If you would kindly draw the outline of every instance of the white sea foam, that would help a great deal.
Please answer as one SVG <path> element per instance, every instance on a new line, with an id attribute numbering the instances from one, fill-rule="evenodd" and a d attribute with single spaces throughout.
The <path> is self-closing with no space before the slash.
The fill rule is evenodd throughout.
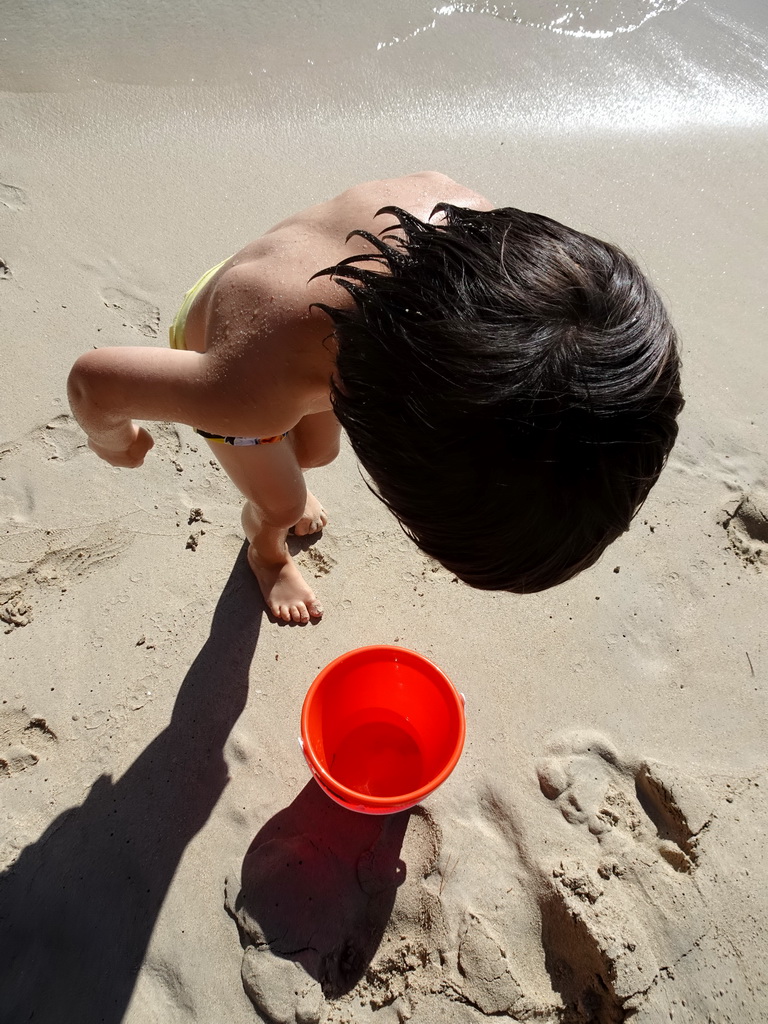
<path id="1" fill-rule="evenodd" d="M 619 34 L 635 31 L 651 19 L 661 14 L 676 10 L 689 0 L 598 0 L 584 0 L 574 3 L 557 0 L 525 0 L 517 3 L 456 2 L 433 8 L 434 19 L 408 33 L 377 44 L 377 50 L 396 45 L 436 27 L 438 18 L 454 15 L 486 15 L 529 27 L 580 38 L 607 39 Z"/>
<path id="2" fill-rule="evenodd" d="M 523 0 L 523 2 L 509 3 L 458 2 L 435 9 L 435 13 L 442 16 L 457 14 L 484 14 L 531 27 L 577 37 L 598 38 L 609 38 L 617 34 L 635 31 L 652 18 L 683 6 L 688 0 L 602 0 L 585 0 L 573 3 L 560 0 Z"/>

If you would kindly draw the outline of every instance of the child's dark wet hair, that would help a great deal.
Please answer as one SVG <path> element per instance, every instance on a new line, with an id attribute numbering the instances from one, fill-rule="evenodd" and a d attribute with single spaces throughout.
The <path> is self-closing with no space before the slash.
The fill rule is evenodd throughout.
<path id="1" fill-rule="evenodd" d="M 338 351 L 333 406 L 377 492 L 419 547 L 466 582 L 477 588 L 525 593 L 543 590 L 567 580 L 596 561 L 608 545 L 627 529 L 660 473 L 677 435 L 676 418 L 683 407 L 675 333 L 659 296 L 632 260 L 617 248 L 547 218 L 510 208 L 481 212 L 440 203 L 444 223 L 424 223 L 395 206 L 378 211 L 398 220 L 379 237 L 364 231 L 351 233 L 367 239 L 378 252 L 349 258 L 325 271 L 355 299 L 350 310 L 321 306 L 334 320 Z"/>

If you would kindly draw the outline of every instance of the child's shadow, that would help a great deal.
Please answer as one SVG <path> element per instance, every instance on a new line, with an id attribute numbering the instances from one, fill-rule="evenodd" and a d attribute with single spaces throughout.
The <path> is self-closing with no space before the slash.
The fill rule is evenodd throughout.
<path id="1" fill-rule="evenodd" d="M 242 549 L 215 610 L 209 637 L 182 682 L 170 722 L 116 783 L 107 775 L 97 779 L 83 804 L 63 812 L 0 878 L 0 1022 L 33 1020 L 45 1024 L 119 1024 L 126 1009 L 160 908 L 187 844 L 205 823 L 229 780 L 222 748 L 247 699 L 249 669 L 257 643 L 264 605 Z"/>
<path id="2" fill-rule="evenodd" d="M 329 799 L 311 780 L 291 804 L 268 821 L 254 838 L 243 861 L 239 891 L 236 879 L 227 882 L 227 907 L 237 922 L 244 947 L 268 948 L 275 955 L 298 963 L 319 983 L 325 996 L 332 999 L 349 991 L 360 981 L 379 945 L 393 907 L 398 886 L 405 880 L 406 870 L 400 854 L 410 812 L 384 816 L 363 815 L 346 810 Z"/>

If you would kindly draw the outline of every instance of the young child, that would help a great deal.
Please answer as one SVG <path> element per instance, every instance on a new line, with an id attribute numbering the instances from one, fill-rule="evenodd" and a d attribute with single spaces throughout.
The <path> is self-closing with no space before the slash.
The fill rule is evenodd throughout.
<path id="1" fill-rule="evenodd" d="M 95 453 L 115 467 L 140 467 L 154 441 L 134 420 L 181 422 L 196 428 L 246 499 L 241 522 L 250 543 L 248 558 L 270 611 L 279 619 L 303 623 L 323 614 L 319 602 L 291 559 L 285 541 L 290 527 L 300 536 L 322 530 L 328 519 L 319 501 L 305 487 L 302 470 L 327 464 L 337 456 L 342 425 L 376 492 L 420 548 L 473 587 L 527 593 L 559 584 L 595 562 L 610 542 L 626 531 L 665 463 L 677 433 L 676 418 L 682 407 L 676 337 L 659 297 L 634 263 L 621 250 L 538 215 L 492 207 L 484 198 L 441 174 L 430 172 L 361 185 L 285 220 L 205 275 L 188 294 L 171 328 L 171 348 L 137 347 L 93 350 L 77 359 L 68 381 L 71 406 Z"/>

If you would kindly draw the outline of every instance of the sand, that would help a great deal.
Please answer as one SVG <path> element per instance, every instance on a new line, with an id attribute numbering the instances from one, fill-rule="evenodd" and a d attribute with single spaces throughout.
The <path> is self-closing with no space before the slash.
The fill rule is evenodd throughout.
<path id="1" fill-rule="evenodd" d="M 768 536 L 768 375 L 765 334 L 768 17 L 758 0 L 575 4 L 567 18 L 555 3 L 500 4 L 495 13 L 420 2 L 298 4 L 23 3 L 3 11 L 0 69 L 0 318 L 4 384 L 0 415 L 0 645 L 0 1021 L 54 1024 L 248 1024 L 260 1020 L 283 1024 L 469 1024 L 490 1016 L 516 1021 L 751 1024 L 768 1018 L 765 959 L 768 912 L 766 731 Z M 244 558 L 237 494 L 187 427 L 155 427 L 156 447 L 141 471 L 112 470 L 89 453 L 66 405 L 65 376 L 76 355 L 94 345 L 161 344 L 184 290 L 205 270 L 288 213 L 361 180 L 438 168 L 498 202 L 540 211 L 619 243 L 640 260 L 663 292 L 682 337 L 687 404 L 672 460 L 634 525 L 593 570 L 555 591 L 529 597 L 473 592 L 419 554 L 366 488 L 349 449 L 310 479 L 333 517 L 321 540 L 297 550 L 328 611 L 319 625 L 282 628 L 267 617 Z M 396 642 L 433 658 L 467 695 L 468 743 L 454 775 L 416 810 L 387 819 L 356 816 L 333 805 L 312 782 L 297 743 L 301 702 L 318 669 L 351 646 Z"/>

